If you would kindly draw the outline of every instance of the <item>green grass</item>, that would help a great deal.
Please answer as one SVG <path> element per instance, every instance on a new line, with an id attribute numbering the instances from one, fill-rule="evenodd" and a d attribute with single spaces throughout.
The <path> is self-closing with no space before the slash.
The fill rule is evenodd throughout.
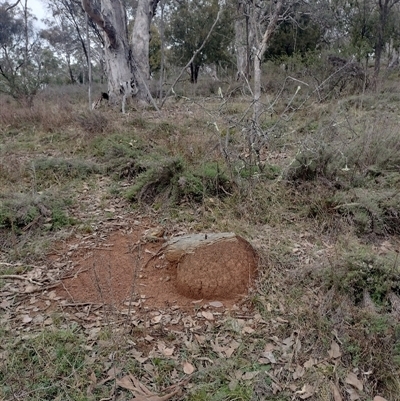
<path id="1" fill-rule="evenodd" d="M 396 253 L 389 254 L 384 256 L 379 256 L 371 252 L 370 248 L 364 245 L 358 244 L 356 249 L 350 249 L 342 255 L 338 261 L 333 262 L 326 270 L 327 286 L 334 286 L 343 294 L 348 294 L 356 305 L 360 305 L 363 300 L 363 295 L 364 291 L 368 291 L 376 306 L 384 309 L 388 307 L 388 302 L 387 297 L 389 292 L 393 292 L 400 296 L 400 286 L 398 280 L 400 272 Z"/>
<path id="2" fill-rule="evenodd" d="M 33 193 L 9 193 L 0 197 L 0 228 L 12 230 L 14 232 L 19 233 L 32 227 L 34 229 L 39 227 L 43 229 L 57 230 L 62 227 L 72 225 L 75 223 L 74 219 L 68 216 L 68 208 L 73 202 L 71 198 L 60 198 L 53 190 L 48 192 L 32 194 Z"/>
<path id="3" fill-rule="evenodd" d="M 82 180 L 93 174 L 98 174 L 102 172 L 102 168 L 95 163 L 86 160 L 80 159 L 49 158 L 48 158 L 44 159 L 39 159 L 34 161 L 31 168 L 34 172 L 38 187 L 43 186 L 42 181 L 46 186 L 50 183 L 58 183 L 80 178 Z"/>
<path id="4" fill-rule="evenodd" d="M 56 399 L 60 397 L 67 399 L 82 400 L 86 399 L 81 387 L 84 383 L 88 384 L 88 373 L 85 361 L 85 354 L 83 348 L 84 338 L 76 327 L 62 330 L 54 329 L 47 329 L 38 334 L 25 336 L 23 340 L 17 338 L 12 342 L 3 335 L 2 345 L 8 356 L 2 367 L 0 377 L 0 386 L 1 396 L 11 400 L 14 394 L 23 394 L 31 400 Z"/>

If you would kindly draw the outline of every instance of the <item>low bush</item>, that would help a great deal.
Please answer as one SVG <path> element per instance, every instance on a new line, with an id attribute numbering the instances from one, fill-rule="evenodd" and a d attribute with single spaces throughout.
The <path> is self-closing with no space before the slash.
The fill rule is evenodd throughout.
<path id="1" fill-rule="evenodd" d="M 301 180 L 306 181 L 323 177 L 338 183 L 354 186 L 363 185 L 372 176 L 379 176 L 385 172 L 400 171 L 400 140 L 396 127 L 390 124 L 383 126 L 378 135 L 376 128 L 380 123 L 379 117 L 375 117 L 372 121 L 361 123 L 357 121 L 341 126 L 333 120 L 318 128 L 316 132 L 310 133 L 302 143 L 296 155 L 286 170 L 285 177 L 292 181 Z"/>
<path id="2" fill-rule="evenodd" d="M 389 312 L 391 309 L 388 297 L 391 292 L 400 297 L 399 268 L 397 254 L 390 253 L 379 255 L 371 251 L 369 247 L 358 244 L 352 249 L 348 248 L 335 260 L 331 260 L 331 264 L 322 271 L 327 288 L 333 286 L 339 294 L 349 297 L 355 306 L 364 307 L 365 293 L 367 292 L 372 299 L 376 307 L 380 307 L 382 311 Z"/>
<path id="3" fill-rule="evenodd" d="M 74 224 L 74 220 L 68 216 L 67 208 L 73 202 L 68 198 L 58 198 L 57 194 L 48 192 L 48 193 L 35 194 L 27 193 L 12 193 L 0 196 L 0 228 L 12 231 L 18 233 L 22 233 L 27 230 L 41 228 L 55 230 L 61 227 Z"/>
<path id="4" fill-rule="evenodd" d="M 104 113 L 92 111 L 90 113 L 89 111 L 85 113 L 82 113 L 76 117 L 76 121 L 85 132 L 89 134 L 98 134 L 103 132 L 108 128 L 109 122 L 107 118 Z"/>
<path id="5" fill-rule="evenodd" d="M 97 164 L 86 160 L 78 159 L 50 158 L 42 158 L 34 161 L 32 165 L 36 178 L 39 182 L 43 182 L 64 179 L 71 179 L 84 178 L 90 175 L 102 172 L 102 168 Z"/>
<path id="6" fill-rule="evenodd" d="M 204 197 L 225 197 L 232 189 L 232 185 L 222 167 L 217 163 L 207 163 L 197 167 L 193 167 L 185 166 L 183 162 L 180 158 L 167 158 L 161 161 L 155 162 L 151 166 L 147 166 L 144 171 L 137 176 L 135 184 L 129 189 L 126 195 L 129 200 L 153 204 L 158 196 L 163 196 L 169 198 L 172 203 L 179 203 L 183 200 L 201 202 Z"/>
<path id="7" fill-rule="evenodd" d="M 371 188 L 353 188 L 346 191 L 340 191 L 335 195 L 334 200 L 337 205 L 335 208 L 341 215 L 345 217 L 354 224 L 357 230 L 358 234 L 364 235 L 369 234 L 383 235 L 400 233 L 400 195 L 397 189 L 385 189 L 381 188 L 376 185 L 375 191 Z"/>

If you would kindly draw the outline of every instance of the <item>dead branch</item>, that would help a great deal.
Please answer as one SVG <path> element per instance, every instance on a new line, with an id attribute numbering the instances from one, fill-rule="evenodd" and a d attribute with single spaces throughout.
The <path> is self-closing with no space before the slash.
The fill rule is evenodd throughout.
<path id="1" fill-rule="evenodd" d="M 43 284 L 35 281 L 27 277 L 26 277 L 19 275 L 0 275 L 0 279 L 23 280 L 28 281 L 32 284 L 40 286 L 43 286 Z"/>

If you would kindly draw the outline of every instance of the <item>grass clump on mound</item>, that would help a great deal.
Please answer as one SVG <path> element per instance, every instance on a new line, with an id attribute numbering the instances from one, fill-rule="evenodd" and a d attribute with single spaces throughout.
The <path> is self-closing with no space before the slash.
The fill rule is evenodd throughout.
<path id="1" fill-rule="evenodd" d="M 62 227 L 74 224 L 74 220 L 68 216 L 67 208 L 73 201 L 69 198 L 58 198 L 55 193 L 31 194 L 14 193 L 0 196 L 0 229 L 11 230 L 17 233 L 22 233 L 28 229 L 41 228 L 55 230 Z"/>
<path id="2" fill-rule="evenodd" d="M 201 166 L 193 167 L 186 166 L 181 158 L 166 158 L 163 160 L 153 160 L 152 164 L 147 165 L 142 173 L 138 174 L 135 184 L 129 189 L 126 195 L 129 200 L 147 204 L 153 204 L 157 198 L 169 199 L 174 203 L 178 203 L 182 201 L 191 201 L 200 202 L 205 196 L 214 197 L 223 197 L 229 194 L 231 188 L 231 184 L 224 170 L 216 163 L 206 163 Z"/>
<path id="3" fill-rule="evenodd" d="M 376 307 L 382 308 L 382 311 L 391 311 L 391 306 L 389 298 L 390 293 L 400 297 L 400 283 L 399 281 L 400 273 L 397 254 L 378 255 L 372 252 L 368 247 L 358 244 L 355 248 L 346 252 L 326 270 L 327 286 L 333 285 L 339 293 L 350 297 L 354 305 L 364 307 L 366 301 L 365 297 L 369 295 Z"/>
<path id="4" fill-rule="evenodd" d="M 222 198 L 230 194 L 232 190 L 232 185 L 223 167 L 214 162 L 209 162 L 197 167 L 187 168 L 179 178 L 178 180 L 177 195 L 179 200 L 184 199 L 193 200 L 198 202 L 202 201 L 205 196 Z"/>
<path id="5" fill-rule="evenodd" d="M 102 169 L 96 163 L 85 160 L 79 159 L 51 158 L 41 158 L 43 159 L 38 159 L 33 162 L 33 169 L 36 174 L 36 178 L 42 181 L 61 181 L 59 180 L 82 179 L 94 174 L 102 173 Z"/>
<path id="6" fill-rule="evenodd" d="M 135 184 L 127 191 L 126 196 L 129 200 L 141 203 L 151 204 L 155 202 L 156 197 L 169 188 L 170 193 L 170 185 L 172 181 L 181 170 L 182 172 L 182 162 L 178 159 L 171 158 L 173 159 L 166 159 L 160 162 L 155 163 L 154 165 L 147 168 L 142 173 L 137 176 Z"/>
<path id="7" fill-rule="evenodd" d="M 144 169 L 141 164 L 144 157 L 152 152 L 151 146 L 144 143 L 134 135 L 115 134 L 104 137 L 95 139 L 91 145 L 91 152 L 100 162 L 105 164 L 106 174 L 114 175 L 116 179 L 125 178 L 131 178 L 144 171 Z"/>

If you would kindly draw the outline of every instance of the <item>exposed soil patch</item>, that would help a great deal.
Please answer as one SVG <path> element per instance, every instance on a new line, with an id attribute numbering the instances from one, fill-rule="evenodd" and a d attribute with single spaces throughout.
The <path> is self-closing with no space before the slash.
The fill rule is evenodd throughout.
<path id="1" fill-rule="evenodd" d="M 152 234 L 156 229 L 137 224 L 129 230 L 117 230 L 89 245 L 87 240 L 68 246 L 74 250 L 70 257 L 73 267 L 56 291 L 57 295 L 76 303 L 86 302 L 111 304 L 118 308 L 131 303 L 152 309 L 178 306 L 182 308 L 194 306 L 194 301 L 204 298 L 211 300 L 223 300 L 224 306 L 229 307 L 246 294 L 255 270 L 255 259 L 251 260 L 253 264 L 249 268 L 250 260 L 246 256 L 243 261 L 245 267 L 241 270 L 239 260 L 243 253 L 237 243 L 217 244 L 199 251 L 199 258 L 190 253 L 184 262 L 184 273 L 181 273 L 177 284 L 177 267 L 166 260 L 162 251 L 164 240 Z M 206 291 L 194 291 L 190 284 L 194 282 L 194 288 L 199 288 L 200 282 L 205 284 Z M 230 275 L 223 273 L 223 268 L 228 268 Z M 232 287 L 232 281 L 237 281 L 237 285 Z M 229 265 L 224 266 L 225 258 Z"/>

